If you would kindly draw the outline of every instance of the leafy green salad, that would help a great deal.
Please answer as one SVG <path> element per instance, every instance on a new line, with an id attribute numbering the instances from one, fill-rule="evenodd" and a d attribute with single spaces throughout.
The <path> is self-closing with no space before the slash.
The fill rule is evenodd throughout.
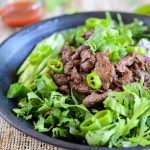
<path id="1" fill-rule="evenodd" d="M 118 21 L 113 20 L 110 14 L 106 12 L 106 18 L 88 18 L 83 26 L 56 33 L 38 43 L 30 54 L 23 63 L 17 72 L 18 78 L 18 82 L 11 85 L 6 96 L 19 104 L 12 110 L 18 117 L 20 116 L 34 124 L 34 129 L 40 132 L 46 132 L 53 137 L 76 143 L 81 143 L 99 147 L 103 146 L 110 147 L 125 147 L 146 146 L 150 145 L 150 68 L 150 63 L 145 58 L 148 50 L 146 47 L 138 45 L 142 39 L 149 41 L 150 37 L 147 26 L 142 21 L 135 19 L 130 24 L 125 24 L 120 14 L 117 14 Z"/>

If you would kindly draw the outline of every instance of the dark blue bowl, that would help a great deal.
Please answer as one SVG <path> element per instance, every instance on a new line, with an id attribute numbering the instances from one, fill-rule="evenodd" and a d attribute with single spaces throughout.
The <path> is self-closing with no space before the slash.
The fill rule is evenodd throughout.
<path id="1" fill-rule="evenodd" d="M 0 116 L 2 116 L 6 121 L 19 130 L 30 136 L 47 143 L 61 147 L 69 149 L 84 150 L 109 150 L 109 148 L 105 147 L 92 147 L 75 143 L 65 141 L 53 138 L 46 134 L 40 133 L 34 130 L 34 128 L 32 124 L 22 118 L 17 118 L 15 114 L 14 114 L 12 110 L 15 106 L 16 104 L 13 100 L 9 100 L 6 98 L 6 94 L 9 87 L 13 82 L 17 81 L 17 78 L 16 73 L 19 67 L 31 51 L 36 44 L 44 38 L 48 37 L 49 36 L 54 32 L 79 26 L 84 24 L 85 20 L 90 17 L 105 17 L 105 12 L 89 12 L 87 13 L 81 13 L 73 15 L 67 15 L 54 18 L 46 20 L 25 28 L 11 36 L 0 45 Z M 144 21 L 144 22 L 149 28 L 150 30 L 150 17 L 126 13 L 121 13 L 125 22 L 128 23 L 132 21 L 135 17 L 140 19 Z M 128 149 L 137 150 L 150 150 L 150 147 L 144 147 L 146 148 L 139 147 L 135 147 L 137 148 L 130 148 Z M 115 20 L 116 18 L 116 12 L 111 12 L 112 16 Z M 117 148 L 112 148 L 113 150 L 117 150 Z"/>

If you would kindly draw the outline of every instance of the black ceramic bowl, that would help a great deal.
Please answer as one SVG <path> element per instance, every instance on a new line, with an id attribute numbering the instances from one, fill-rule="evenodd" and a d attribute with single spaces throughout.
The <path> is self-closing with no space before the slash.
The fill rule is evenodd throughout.
<path id="1" fill-rule="evenodd" d="M 19 130 L 25 133 L 30 136 L 47 143 L 61 147 L 69 149 L 84 150 L 109 150 L 109 148 L 105 147 L 99 147 L 99 148 L 68 142 L 50 137 L 49 135 L 40 133 L 36 131 L 35 131 L 33 126 L 30 122 L 26 121 L 22 118 L 17 118 L 15 114 L 14 114 L 12 110 L 15 106 L 16 104 L 13 100 L 9 100 L 6 98 L 6 94 L 9 87 L 13 82 L 17 81 L 17 78 L 16 73 L 19 67 L 31 51 L 36 44 L 44 38 L 45 38 L 55 32 L 79 26 L 84 24 L 85 20 L 90 17 L 103 17 L 105 16 L 105 12 L 92 12 L 88 13 L 81 13 L 73 15 L 67 15 L 46 20 L 35 24 L 31 26 L 27 27 L 11 36 L 0 45 L 0 114 L 6 121 Z M 143 16 L 132 14 L 125 13 L 121 13 L 125 22 L 128 23 L 130 22 L 136 17 L 144 21 L 145 24 L 148 25 L 148 26 L 150 30 L 150 17 Z M 143 149 L 146 150 L 150 150 L 150 147 L 140 148 L 142 147 L 139 147 L 135 148 L 128 148 L 130 149 L 139 150 Z M 112 16 L 115 20 L 116 16 L 116 12 L 111 12 Z M 113 148 L 113 150 L 115 150 L 118 148 Z"/>

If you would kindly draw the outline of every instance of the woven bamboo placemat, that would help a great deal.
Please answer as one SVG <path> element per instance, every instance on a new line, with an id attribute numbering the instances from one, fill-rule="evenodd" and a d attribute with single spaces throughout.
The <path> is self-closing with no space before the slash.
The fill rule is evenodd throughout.
<path id="1" fill-rule="evenodd" d="M 0 150 L 61 150 L 63 149 L 59 148 L 49 145 L 37 140 L 32 138 L 17 130 L 6 122 L 5 120 L 0 117 Z"/>

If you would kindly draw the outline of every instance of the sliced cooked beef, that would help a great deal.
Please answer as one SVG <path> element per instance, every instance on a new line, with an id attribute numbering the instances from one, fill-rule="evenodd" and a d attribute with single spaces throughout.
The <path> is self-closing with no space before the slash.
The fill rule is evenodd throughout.
<path id="1" fill-rule="evenodd" d="M 82 81 L 86 81 L 86 74 L 84 73 L 80 73 L 81 77 L 82 77 Z"/>
<path id="2" fill-rule="evenodd" d="M 84 46 L 79 47 L 76 52 L 72 55 L 71 60 L 72 62 L 73 60 L 73 65 L 77 67 L 77 66 L 79 67 L 80 65 L 81 70 L 85 72 L 86 73 L 90 72 L 94 67 L 95 63 L 95 57 L 91 50 L 86 46 L 82 45 Z"/>
<path id="3" fill-rule="evenodd" d="M 116 65 L 116 69 L 118 72 L 122 72 L 123 73 L 127 71 L 129 69 L 127 67 L 132 65 L 134 61 L 136 54 L 134 51 L 133 53 L 132 53 L 121 59 L 120 59 Z"/>
<path id="4" fill-rule="evenodd" d="M 83 82 L 83 80 L 81 83 L 76 85 L 74 84 L 72 84 L 72 88 L 76 91 L 82 94 L 90 94 L 92 90 L 90 89 L 86 83 L 87 82 Z"/>
<path id="5" fill-rule="evenodd" d="M 150 74 L 149 73 L 145 73 L 144 79 L 145 81 L 145 87 L 146 85 L 149 89 L 150 87 Z"/>
<path id="6" fill-rule="evenodd" d="M 133 75 L 134 82 L 135 81 L 139 81 L 137 80 L 141 79 L 142 76 L 144 76 L 143 71 L 139 69 L 129 69 L 132 71 Z"/>
<path id="7" fill-rule="evenodd" d="M 73 53 L 72 49 L 68 46 L 64 46 L 61 51 L 61 55 L 63 63 L 65 63 L 71 60 L 71 57 Z"/>
<path id="8" fill-rule="evenodd" d="M 81 80 L 81 78 L 76 68 L 77 67 L 74 67 L 71 73 L 71 80 L 73 83 L 77 85 L 78 84 L 80 84 Z"/>
<path id="9" fill-rule="evenodd" d="M 94 70 L 95 61 L 95 57 L 91 50 L 90 49 L 86 49 L 82 51 L 80 55 L 81 59 L 81 69 L 86 73 L 90 72 L 93 68 Z"/>
<path id="10" fill-rule="evenodd" d="M 89 73 L 94 67 L 89 61 L 85 61 L 84 63 L 81 63 L 81 70 L 85 72 L 85 73 Z"/>
<path id="11" fill-rule="evenodd" d="M 99 103 L 102 103 L 104 99 L 108 96 L 108 92 L 102 93 L 104 94 L 99 94 L 95 92 L 92 92 L 91 95 L 86 96 L 83 100 L 83 104 L 88 107 L 92 107 Z"/>
<path id="12" fill-rule="evenodd" d="M 62 74 L 57 74 L 52 71 L 49 71 L 53 79 L 56 83 L 58 86 L 60 92 L 64 94 L 69 94 L 70 90 L 69 85 L 70 85 L 77 95 L 82 95 L 82 103 L 86 105 L 88 107 L 93 107 L 102 103 L 103 100 L 107 97 L 109 90 L 118 91 L 122 91 L 122 85 L 138 81 L 142 78 L 140 77 L 144 75 L 145 85 L 150 88 L 150 62 L 145 62 L 145 60 L 143 56 L 141 56 L 135 52 L 132 53 L 119 60 L 116 65 L 115 65 L 109 61 L 109 52 L 108 50 L 105 54 L 98 51 L 95 55 L 88 46 L 82 45 L 74 52 L 70 47 L 66 46 L 63 47 L 61 53 L 62 60 L 64 65 L 64 73 Z M 102 88 L 97 90 L 94 90 L 89 87 L 86 81 L 86 78 L 87 74 L 93 72 L 91 71 L 95 71 L 99 76 L 102 82 Z M 83 35 L 84 39 L 88 39 L 92 33 L 92 31 L 88 32 Z"/>
<path id="13" fill-rule="evenodd" d="M 136 68 L 139 68 L 144 71 L 145 71 L 145 61 L 144 57 L 136 53 L 136 56 L 133 64 L 136 65 Z M 137 67 L 137 66 L 138 66 L 139 67 Z"/>
<path id="14" fill-rule="evenodd" d="M 133 75 L 132 71 L 128 70 L 128 71 L 124 73 L 123 78 L 122 76 L 121 80 L 123 84 L 127 84 L 131 82 L 133 80 L 132 75 Z"/>
<path id="15" fill-rule="evenodd" d="M 94 30 L 89 30 L 85 32 L 82 36 L 85 40 L 88 40 L 90 36 L 94 33 Z"/>
<path id="16" fill-rule="evenodd" d="M 145 67 L 147 72 L 150 73 L 150 61 L 146 61 L 145 63 Z"/>
<path id="17" fill-rule="evenodd" d="M 80 55 L 81 59 L 81 63 L 82 63 L 88 60 L 90 62 L 94 65 L 95 61 L 95 55 L 93 53 L 90 49 L 86 49 L 82 51 Z"/>
<path id="18" fill-rule="evenodd" d="M 74 60 L 73 63 L 74 66 L 79 67 L 80 65 L 80 60 Z"/>
<path id="19" fill-rule="evenodd" d="M 123 74 L 120 78 L 114 78 L 114 82 L 117 87 L 123 87 L 121 86 L 129 83 L 132 81 L 133 81 L 133 75 L 132 71 L 128 70 L 124 73 Z"/>
<path id="20" fill-rule="evenodd" d="M 84 45 L 83 45 L 81 46 L 80 46 L 72 56 L 71 59 L 73 60 L 80 59 L 80 54 L 83 50 L 88 49 L 88 46 Z"/>
<path id="21" fill-rule="evenodd" d="M 70 92 L 68 85 L 61 85 L 59 88 L 60 92 L 64 94 L 69 94 Z"/>
<path id="22" fill-rule="evenodd" d="M 114 91 L 119 92 L 123 91 L 122 90 L 121 88 L 117 87 L 114 89 Z"/>
<path id="23" fill-rule="evenodd" d="M 56 84 L 60 86 L 63 85 L 67 85 L 69 81 L 68 82 L 67 78 L 65 74 L 57 74 L 52 71 L 49 71 L 49 73 L 53 79 Z"/>
<path id="24" fill-rule="evenodd" d="M 97 53 L 96 54 L 96 62 L 94 70 L 99 76 L 102 82 L 103 89 L 105 90 L 109 89 L 110 85 L 113 81 L 114 75 L 115 77 L 115 72 L 114 67 L 110 62 L 108 57 L 104 56 L 106 55 L 100 52 L 99 52 Z"/>
<path id="25" fill-rule="evenodd" d="M 114 78 L 114 82 L 115 86 L 121 88 L 122 87 L 122 83 L 118 78 Z"/>
<path id="26" fill-rule="evenodd" d="M 70 75 L 73 68 L 73 61 L 71 61 L 67 62 L 64 66 L 64 72 L 65 74 Z"/>
<path id="27" fill-rule="evenodd" d="M 146 72 L 139 70 L 134 70 L 133 74 L 134 72 L 134 80 L 135 82 L 140 80 L 143 75 L 144 79 L 144 83 L 146 87 L 147 86 L 149 89 L 150 87 L 150 74 L 147 72 Z"/>
<path id="28" fill-rule="evenodd" d="M 83 82 L 79 84 L 78 88 L 78 92 L 85 94 L 91 93 L 91 91 L 86 82 Z"/>
<path id="29" fill-rule="evenodd" d="M 132 71 L 128 70 L 129 71 L 125 72 L 122 78 L 122 80 L 124 84 L 128 84 L 133 81 L 133 75 Z"/>
<path id="30" fill-rule="evenodd" d="M 94 55 L 92 53 L 90 49 L 86 49 L 84 50 L 80 53 L 80 57 L 81 57 L 81 63 L 85 62 L 87 60 L 91 58 L 92 59 L 95 60 Z M 91 57 L 92 57 L 92 58 Z"/>

